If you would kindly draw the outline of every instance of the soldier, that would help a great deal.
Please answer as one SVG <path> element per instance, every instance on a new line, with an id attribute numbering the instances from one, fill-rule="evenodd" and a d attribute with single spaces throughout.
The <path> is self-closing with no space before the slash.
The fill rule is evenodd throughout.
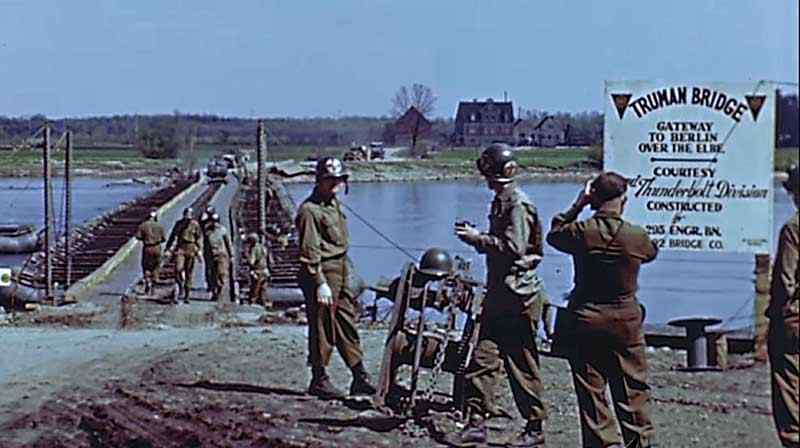
<path id="1" fill-rule="evenodd" d="M 207 290 L 210 294 L 216 287 L 214 283 L 215 276 L 213 259 L 208 242 L 205 237 L 212 223 L 211 218 L 216 212 L 215 208 L 209 205 L 201 216 L 200 220 L 200 224 L 203 235 L 202 254 L 203 256 L 205 280 L 207 286 Z"/>
<path id="2" fill-rule="evenodd" d="M 354 294 L 347 285 L 352 265 L 347 255 L 349 236 L 345 218 L 336 195 L 346 184 L 348 176 L 340 160 L 328 156 L 319 160 L 316 166 L 316 184 L 312 193 L 299 208 L 296 220 L 299 238 L 301 268 L 298 278 L 306 301 L 309 329 L 308 361 L 312 370 L 312 378 L 308 390 L 309 394 L 325 399 L 338 399 L 344 397 L 343 393 L 333 386 L 325 371 L 335 346 L 351 371 L 353 378 L 350 388 L 350 395 L 372 395 L 377 391 L 370 383 L 362 362 L 363 355 L 358 332 L 355 325 L 358 317 Z"/>
<path id="3" fill-rule="evenodd" d="M 654 260 L 658 251 L 644 229 L 623 220 L 622 215 L 626 200 L 627 180 L 617 173 L 605 172 L 589 183 L 569 210 L 553 218 L 547 242 L 558 250 L 572 255 L 574 266 L 574 287 L 567 306 L 575 316 L 575 343 L 570 361 L 580 412 L 583 447 L 649 447 L 655 431 L 649 415 L 650 388 L 647 383 L 647 366 L 643 327 L 644 309 L 636 298 L 640 265 Z M 607 403 L 605 391 L 609 385 L 624 443 L 619 438 L 618 429 Z M 589 220 L 576 222 L 578 215 L 589 203 L 596 212 Z"/>
<path id="4" fill-rule="evenodd" d="M 230 263 L 233 257 L 232 244 L 228 233 L 225 227 L 220 223 L 219 214 L 215 213 L 210 218 L 211 223 L 207 228 L 205 234 L 205 240 L 211 255 L 211 262 L 214 265 L 213 270 L 211 301 L 219 301 L 222 294 L 228 281 L 229 269 Z"/>
<path id="5" fill-rule="evenodd" d="M 165 240 L 165 233 L 163 228 L 157 220 L 157 209 L 152 209 L 149 213 L 148 219 L 139 225 L 135 237 L 142 242 L 141 264 L 143 275 L 145 289 L 144 293 L 151 296 L 154 283 L 158 282 L 161 259 L 161 245 Z"/>
<path id="6" fill-rule="evenodd" d="M 542 258 L 542 232 L 536 209 L 531 201 L 517 186 L 513 178 L 517 169 L 511 150 L 506 144 L 492 144 L 484 150 L 477 162 L 480 173 L 486 178 L 488 186 L 496 194 L 491 206 L 489 232 L 481 233 L 467 223 L 456 223 L 455 232 L 459 239 L 475 248 L 479 253 L 486 254 L 487 272 L 486 297 L 483 308 L 477 346 L 472 360 L 467 370 L 465 396 L 469 418 L 468 426 L 459 434 L 447 439 L 454 446 L 470 446 L 487 442 L 487 431 L 485 421 L 487 414 L 498 414 L 494 403 L 496 382 L 505 368 L 518 410 L 526 422 L 524 429 L 509 446 L 520 447 L 544 446 L 543 421 L 546 417 L 546 409 L 541 397 L 543 389 L 539 373 L 539 361 L 536 343 L 532 308 L 537 296 L 543 292 L 542 283 L 535 271 Z"/>
<path id="7" fill-rule="evenodd" d="M 258 234 L 254 233 L 250 233 L 246 239 L 249 246 L 246 253 L 247 255 L 246 261 L 249 269 L 250 281 L 250 287 L 247 301 L 251 304 L 260 304 L 267 308 L 271 307 L 271 301 L 265 297 L 266 290 L 270 277 L 270 273 L 268 265 L 269 258 L 267 248 L 260 241 Z"/>
<path id="8" fill-rule="evenodd" d="M 800 241 L 800 229 L 797 210 L 794 215 L 785 223 L 780 232 L 778 247 L 772 274 L 771 295 L 770 303 L 766 314 L 769 318 L 768 349 L 771 367 L 772 399 L 773 417 L 780 440 L 784 447 L 800 447 L 800 378 L 797 373 L 800 369 L 800 340 L 798 335 L 800 328 L 800 289 L 798 285 L 798 245 Z M 789 178 L 783 185 L 792 197 L 796 207 L 800 205 L 800 168 L 794 166 L 789 171 Z"/>
<path id="9" fill-rule="evenodd" d="M 203 234 L 199 224 L 194 218 L 192 208 L 188 207 L 184 210 L 182 219 L 177 221 L 172 230 L 167 241 L 166 248 L 169 252 L 173 246 L 173 242 L 176 243 L 175 263 L 175 276 L 178 287 L 178 293 L 185 303 L 189 304 L 189 297 L 191 289 L 195 262 L 199 255 L 203 242 Z"/>

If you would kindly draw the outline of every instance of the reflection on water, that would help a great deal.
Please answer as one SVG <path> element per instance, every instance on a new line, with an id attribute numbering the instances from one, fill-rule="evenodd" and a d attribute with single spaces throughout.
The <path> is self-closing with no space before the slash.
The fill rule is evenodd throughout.
<path id="1" fill-rule="evenodd" d="M 429 247 L 437 246 L 473 260 L 474 272 L 481 279 L 484 274 L 483 258 L 457 240 L 452 231 L 452 223 L 458 219 L 467 219 L 482 228 L 487 226 L 488 207 L 493 195 L 481 181 L 469 181 L 357 184 L 351 185 L 350 194 L 343 199 L 347 205 L 398 244 L 417 257 Z M 648 308 L 648 323 L 662 323 L 676 316 L 707 314 L 727 319 L 727 326 L 737 327 L 750 325 L 752 320 L 753 274 L 753 254 L 721 254 L 674 252 L 663 252 L 654 263 L 642 267 L 639 298 Z M 380 237 L 349 211 L 348 218 L 352 242 L 351 255 L 361 275 L 369 282 L 374 282 L 382 276 L 389 277 L 398 275 L 402 266 L 409 258 Z M 552 216 L 566 208 L 574 199 L 582 185 L 575 183 L 543 183 L 523 182 L 520 187 L 535 201 L 546 233 Z M 570 258 L 546 245 L 544 262 L 539 269 L 553 302 L 559 303 L 572 286 L 572 266 Z M 795 210 L 790 198 L 782 188 L 776 188 L 774 222 L 775 233 Z M 312 185 L 289 185 L 290 192 L 298 204 L 307 196 Z"/>
<path id="2" fill-rule="evenodd" d="M 95 217 L 123 202 L 131 200 L 152 188 L 148 186 L 139 184 L 128 184 L 105 187 L 111 181 L 107 179 L 85 178 L 73 179 L 72 198 L 73 224 L 78 224 Z M 0 223 L 33 224 L 40 228 L 43 224 L 43 187 L 41 178 L 0 178 Z M 57 225 L 63 229 L 64 201 L 63 179 L 55 178 L 53 184 L 53 207 Z M 0 266 L 19 265 L 27 258 L 27 254 L 15 255 L 0 255 Z"/>

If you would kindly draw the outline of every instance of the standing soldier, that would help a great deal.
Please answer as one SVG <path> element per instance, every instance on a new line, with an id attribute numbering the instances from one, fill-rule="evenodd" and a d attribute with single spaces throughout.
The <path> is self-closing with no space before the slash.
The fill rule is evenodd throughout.
<path id="1" fill-rule="evenodd" d="M 350 388 L 350 395 L 372 395 L 377 391 L 370 383 L 362 362 L 363 355 L 358 332 L 355 325 L 358 317 L 354 297 L 349 297 L 345 285 L 352 265 L 348 258 L 349 236 L 345 218 L 336 195 L 346 184 L 348 176 L 340 160 L 328 156 L 319 160 L 316 166 L 316 184 L 312 193 L 299 208 L 296 220 L 299 238 L 301 268 L 298 278 L 305 297 L 309 324 L 309 352 L 308 361 L 313 371 L 308 393 L 323 399 L 336 399 L 344 397 L 343 393 L 334 387 L 326 372 L 333 349 L 337 348 L 352 373 L 353 379 Z"/>
<path id="2" fill-rule="evenodd" d="M 222 294 L 228 281 L 229 268 L 233 255 L 232 246 L 230 238 L 226 228 L 220 222 L 219 214 L 215 213 L 211 217 L 211 222 L 205 233 L 205 240 L 211 255 L 211 263 L 213 263 L 213 288 L 211 292 L 211 297 L 212 301 L 219 301 Z"/>
<path id="3" fill-rule="evenodd" d="M 772 274 L 771 297 L 767 313 L 769 318 L 768 349 L 771 367 L 772 399 L 773 416 L 779 438 L 784 447 L 800 447 L 800 378 L 797 374 L 800 370 L 800 339 L 798 335 L 800 328 L 800 291 L 798 273 L 798 245 L 800 241 L 800 229 L 798 211 L 785 223 L 780 232 L 777 252 Z M 783 185 L 792 197 L 796 207 L 800 206 L 800 168 L 793 166 L 789 172 L 789 178 Z"/>
<path id="4" fill-rule="evenodd" d="M 212 224 L 211 217 L 217 212 L 213 206 L 208 206 L 205 211 L 201 216 L 200 220 L 200 224 L 203 235 L 202 253 L 203 257 L 205 280 L 208 292 L 212 293 L 215 288 L 214 280 L 215 276 L 213 259 L 208 242 L 206 237 Z"/>
<path id="5" fill-rule="evenodd" d="M 247 257 L 246 260 L 249 271 L 250 279 L 250 287 L 247 301 L 251 304 L 260 304 L 267 308 L 271 307 L 271 302 L 265 295 L 270 276 L 268 262 L 269 258 L 267 248 L 260 241 L 258 234 L 254 233 L 250 233 L 246 239 L 249 246 L 246 253 Z"/>
<path id="6" fill-rule="evenodd" d="M 202 245 L 203 235 L 199 224 L 193 217 L 193 212 L 192 208 L 186 208 L 183 213 L 183 218 L 177 221 L 172 230 L 167 241 L 166 248 L 170 252 L 174 241 L 176 243 L 175 262 L 175 276 L 179 291 L 178 292 L 183 301 L 188 304 L 192 283 L 195 262 L 200 253 Z"/>
<path id="7" fill-rule="evenodd" d="M 647 383 L 647 365 L 643 327 L 644 309 L 636 298 L 640 265 L 654 260 L 658 251 L 644 229 L 623 220 L 622 215 L 626 200 L 627 180 L 616 172 L 604 172 L 589 184 L 568 211 L 553 218 L 547 242 L 555 248 L 573 256 L 574 284 L 568 307 L 575 316 L 575 343 L 570 363 L 579 406 L 583 447 L 650 447 L 655 431 L 649 415 L 650 388 Z M 606 400 L 606 386 L 610 387 L 616 414 L 621 423 L 619 430 Z M 578 215 L 589 203 L 596 212 L 589 220 L 576 222 Z M 620 441 L 618 430 L 622 433 L 624 444 Z"/>
<path id="8" fill-rule="evenodd" d="M 161 245 L 165 240 L 165 233 L 163 228 L 157 220 L 157 209 L 151 209 L 148 219 L 139 225 L 135 237 L 142 242 L 141 264 L 146 295 L 151 295 L 154 283 L 158 282 L 160 263 L 161 265 Z"/>
<path id="9" fill-rule="evenodd" d="M 524 429 L 509 446 L 520 447 L 544 446 L 543 421 L 546 417 L 546 409 L 541 397 L 543 389 L 539 373 L 539 361 L 535 338 L 533 307 L 538 295 L 543 293 L 542 283 L 535 270 L 542 258 L 542 232 L 536 208 L 528 197 L 518 189 L 513 178 L 518 167 L 508 146 L 504 144 L 492 144 L 484 150 L 477 163 L 480 173 L 486 178 L 488 186 L 495 194 L 489 218 L 489 232 L 480 233 L 468 223 L 456 223 L 455 232 L 459 238 L 486 256 L 487 270 L 486 299 L 484 303 L 477 346 L 466 374 L 467 382 L 465 394 L 470 423 L 462 432 L 448 439 L 454 446 L 471 446 L 487 442 L 486 416 L 497 412 L 494 402 L 496 383 L 505 368 L 518 410 L 527 423 Z"/>

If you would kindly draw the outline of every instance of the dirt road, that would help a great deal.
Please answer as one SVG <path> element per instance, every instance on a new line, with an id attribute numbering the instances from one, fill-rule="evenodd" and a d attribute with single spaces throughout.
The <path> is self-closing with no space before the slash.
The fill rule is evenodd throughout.
<path id="1" fill-rule="evenodd" d="M 445 373 L 438 384 L 432 413 L 413 421 L 379 421 L 361 418 L 365 402 L 323 402 L 304 395 L 309 376 L 305 363 L 305 327 L 293 325 L 262 326 L 241 321 L 237 328 L 228 309 L 226 319 L 195 329 L 164 327 L 160 330 L 82 330 L 55 328 L 2 328 L 6 349 L 0 357 L 0 446 L 94 447 L 101 446 L 171 447 L 284 446 L 440 446 L 436 439 L 458 427 L 445 408 L 451 377 Z M 654 399 L 654 417 L 662 446 L 732 447 L 773 446 L 777 443 L 771 424 L 767 370 L 764 366 L 748 367 L 748 358 L 733 359 L 738 368 L 722 373 L 678 373 L 671 368 L 683 362 L 683 353 L 659 350 L 650 354 Z M 578 446 L 579 435 L 575 400 L 567 363 L 561 359 L 543 358 L 542 368 L 550 414 L 546 429 L 549 446 Z M 500 399 L 512 419 L 492 419 L 491 438 L 499 444 L 520 427 L 509 391 L 504 387 Z M 364 329 L 363 336 L 369 371 L 376 376 L 385 332 L 379 329 Z M 346 368 L 337 357 L 331 370 L 335 383 L 346 389 L 350 379 Z"/>

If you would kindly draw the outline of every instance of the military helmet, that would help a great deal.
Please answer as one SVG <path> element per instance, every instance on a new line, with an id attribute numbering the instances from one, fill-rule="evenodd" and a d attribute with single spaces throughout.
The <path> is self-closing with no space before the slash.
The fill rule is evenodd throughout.
<path id="1" fill-rule="evenodd" d="M 788 178 L 783 184 L 787 191 L 794 193 L 800 193 L 800 166 L 794 165 L 789 168 L 788 173 Z"/>
<path id="2" fill-rule="evenodd" d="M 449 275 L 453 270 L 453 261 L 449 253 L 442 249 L 438 248 L 431 248 L 424 253 L 419 264 L 419 272 L 425 275 L 436 277 L 443 277 Z"/>
<path id="3" fill-rule="evenodd" d="M 246 240 L 254 243 L 259 242 L 259 237 L 257 233 L 253 232 L 252 232 L 247 235 Z"/>
<path id="4" fill-rule="evenodd" d="M 193 211 L 192 207 L 186 207 L 183 212 L 183 216 L 186 217 L 192 217 L 193 215 Z"/>
<path id="5" fill-rule="evenodd" d="M 493 143 L 484 150 L 476 162 L 478 168 L 481 174 L 490 180 L 498 182 L 511 182 L 518 169 L 518 164 L 514 161 L 512 149 L 509 145 L 502 143 Z"/>
<path id="6" fill-rule="evenodd" d="M 149 211 L 149 217 L 152 218 L 156 218 L 158 214 L 158 209 L 156 208 L 151 208 Z"/>
<path id="7" fill-rule="evenodd" d="M 318 181 L 327 178 L 335 178 L 347 180 L 349 176 L 349 174 L 344 165 L 339 159 L 332 157 L 324 157 L 319 159 L 316 165 L 315 172 L 317 182 Z"/>

